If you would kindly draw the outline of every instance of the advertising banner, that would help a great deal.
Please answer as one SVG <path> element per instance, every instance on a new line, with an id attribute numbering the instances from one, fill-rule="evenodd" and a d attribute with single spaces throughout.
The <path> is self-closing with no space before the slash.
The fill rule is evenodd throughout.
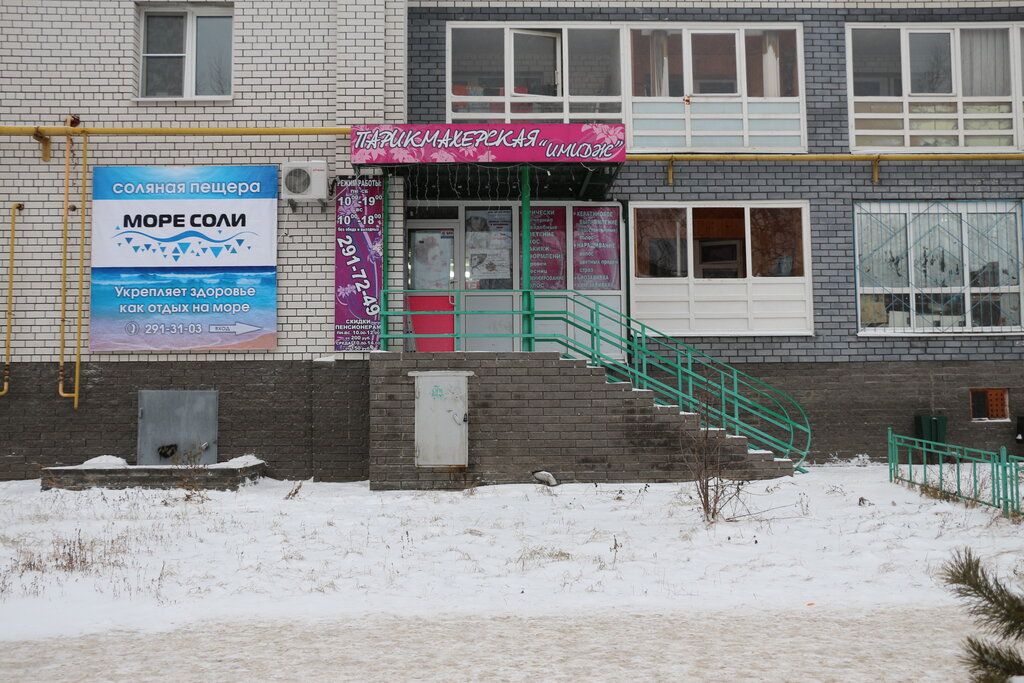
<path id="1" fill-rule="evenodd" d="M 381 332 L 380 301 L 384 280 L 383 267 L 383 233 L 384 211 L 383 179 L 379 177 L 338 178 L 336 183 L 335 296 L 335 351 L 367 351 L 379 349 Z"/>
<path id="2" fill-rule="evenodd" d="M 531 210 L 531 285 L 534 290 L 565 290 L 567 286 L 566 261 L 566 207 L 549 207 L 533 206 Z"/>
<path id="3" fill-rule="evenodd" d="M 574 289 L 583 291 L 594 290 L 620 290 L 620 267 L 619 250 L 620 224 L 618 207 L 573 207 L 573 239 Z"/>
<path id="4" fill-rule="evenodd" d="M 276 258 L 278 175 L 277 166 L 217 166 L 213 167 L 98 167 L 94 169 L 90 341 L 90 351 L 266 350 L 275 348 L 277 319 Z"/>
<path id="5" fill-rule="evenodd" d="M 597 124 L 420 124 L 398 125 L 352 125 L 352 163 L 357 164 L 434 163 L 530 163 L 553 162 L 620 163 L 625 161 L 625 125 L 619 123 Z"/>

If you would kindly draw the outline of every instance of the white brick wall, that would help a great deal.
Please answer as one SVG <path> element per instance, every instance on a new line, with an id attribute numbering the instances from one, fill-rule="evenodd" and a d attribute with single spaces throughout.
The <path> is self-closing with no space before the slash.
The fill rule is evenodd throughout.
<path id="1" fill-rule="evenodd" d="M 68 114 L 80 114 L 84 126 L 209 127 L 216 126 L 309 127 L 405 121 L 405 0 L 301 0 L 297 1 L 239 0 L 234 3 L 234 95 L 230 102 L 138 102 L 138 41 L 136 3 L 120 0 L 61 2 L 53 0 L 0 0 L 0 125 L 60 125 Z M 26 204 L 19 216 L 13 304 L 13 361 L 54 361 L 58 356 L 64 140 L 54 138 L 52 162 L 42 163 L 38 144 L 27 137 L 0 136 L 0 335 L 5 323 L 9 207 L 17 201 Z M 282 201 L 278 217 L 278 349 L 271 352 L 148 354 L 83 354 L 83 360 L 196 359 L 221 360 L 314 358 L 333 353 L 333 206 L 303 203 L 294 212 Z M 131 137 L 95 136 L 89 140 L 89 165 L 179 165 L 280 164 L 289 160 L 329 159 L 330 174 L 351 174 L 348 140 L 325 136 L 243 137 Z M 78 212 L 71 215 L 68 359 L 72 353 L 77 290 Z M 80 204 L 80 139 L 74 139 L 71 204 Z M 400 231 L 401 203 L 392 201 L 395 232 Z M 85 291 L 88 298 L 89 240 L 86 236 Z"/>

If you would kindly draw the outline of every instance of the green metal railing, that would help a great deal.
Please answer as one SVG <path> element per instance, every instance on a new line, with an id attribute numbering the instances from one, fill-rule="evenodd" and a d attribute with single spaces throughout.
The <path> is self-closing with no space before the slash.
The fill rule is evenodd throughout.
<path id="1" fill-rule="evenodd" d="M 1024 475 L 1024 457 L 1009 455 L 1004 447 L 994 452 L 923 440 L 895 434 L 890 427 L 888 434 L 889 477 L 891 482 L 899 481 L 931 489 L 955 498 L 997 508 L 1005 515 L 1021 513 L 1021 488 Z"/>
<path id="2" fill-rule="evenodd" d="M 636 388 L 653 391 L 659 403 L 678 406 L 683 411 L 701 414 L 707 426 L 720 427 L 730 433 L 746 437 L 752 446 L 774 452 L 776 456 L 794 459 L 799 472 L 810 447 L 810 428 L 804 411 L 790 396 L 716 359 L 671 338 L 593 298 L 573 291 L 534 291 L 526 298 L 520 290 L 455 290 L 433 291 L 389 290 L 389 301 L 407 301 L 410 296 L 448 296 L 454 308 L 446 311 L 383 311 L 384 349 L 394 340 L 421 340 L 434 338 L 451 339 L 451 350 L 465 350 L 476 339 L 520 339 L 522 348 L 553 350 L 603 366 L 611 381 L 631 381 Z M 457 303 L 465 300 L 464 294 L 510 295 L 517 301 L 533 302 L 533 310 L 469 310 Z M 465 333 L 465 319 L 474 316 L 503 316 L 507 324 L 519 317 L 521 325 L 508 324 L 504 327 L 521 332 Z M 453 332 L 425 334 L 416 331 L 414 323 L 421 316 L 451 316 Z M 404 325 L 394 325 L 395 319 L 403 319 Z"/>

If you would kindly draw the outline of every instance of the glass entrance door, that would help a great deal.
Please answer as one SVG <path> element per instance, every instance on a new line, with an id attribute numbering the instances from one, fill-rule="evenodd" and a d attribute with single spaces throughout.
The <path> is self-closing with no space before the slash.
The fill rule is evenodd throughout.
<path id="1" fill-rule="evenodd" d="M 515 242 L 511 208 L 466 207 L 463 212 L 461 243 L 464 256 L 463 289 L 467 290 L 463 295 L 463 308 L 468 311 L 489 311 L 463 316 L 462 329 L 466 334 L 483 336 L 466 338 L 464 348 L 469 351 L 513 351 L 519 347 L 513 337 L 516 327 L 515 315 L 500 313 L 516 309 L 516 294 L 512 292 L 519 269 L 513 267 L 517 255 L 514 249 Z"/>
<path id="2" fill-rule="evenodd" d="M 514 314 L 503 312 L 515 310 L 517 295 L 512 291 L 517 277 L 511 208 L 503 207 L 498 209 L 466 208 L 457 221 L 411 221 L 407 233 L 407 280 L 410 332 L 415 335 L 451 335 L 458 324 L 461 334 L 478 336 L 464 337 L 458 346 L 453 338 L 418 336 L 412 340 L 412 350 L 427 352 L 465 351 L 513 351 L 519 347 L 512 335 L 518 327 Z"/>

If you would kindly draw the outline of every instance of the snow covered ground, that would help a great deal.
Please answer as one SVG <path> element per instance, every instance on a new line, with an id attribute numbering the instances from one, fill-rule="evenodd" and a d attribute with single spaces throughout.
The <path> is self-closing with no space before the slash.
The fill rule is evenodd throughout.
<path id="1" fill-rule="evenodd" d="M 370 492 L 366 484 L 304 483 L 294 496 L 295 483 L 266 480 L 237 492 L 210 492 L 206 501 L 185 500 L 185 491 L 39 491 L 39 481 L 0 482 L 0 679 L 351 680 L 962 680 L 958 644 L 974 627 L 934 575 L 955 548 L 969 545 L 1003 577 L 1019 583 L 1024 577 L 1024 528 L 986 509 L 935 500 L 887 481 L 886 467 L 814 467 L 808 475 L 750 484 L 733 520 L 704 525 L 690 485 L 527 485 L 484 487 L 463 492 Z"/>

